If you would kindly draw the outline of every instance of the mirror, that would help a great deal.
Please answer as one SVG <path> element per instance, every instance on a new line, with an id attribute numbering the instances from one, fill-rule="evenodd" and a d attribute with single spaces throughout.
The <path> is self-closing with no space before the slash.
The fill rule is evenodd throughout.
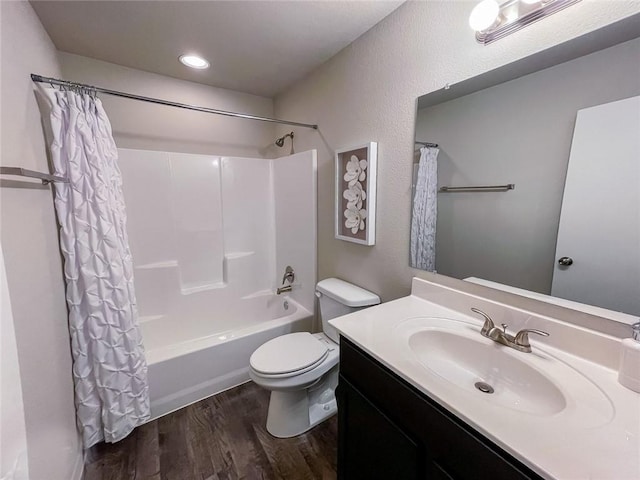
<path id="1" fill-rule="evenodd" d="M 437 144 L 437 216 L 435 242 L 435 272 L 457 278 L 474 277 L 547 295 L 556 294 L 554 277 L 572 267 L 558 264 L 560 256 L 571 256 L 571 252 L 556 252 L 563 197 L 570 158 L 575 151 L 574 132 L 578 111 L 640 95 L 640 40 L 637 33 L 624 36 L 622 25 L 613 25 L 594 33 L 454 86 L 419 98 L 415 132 L 414 178 L 410 266 L 418 268 L 416 252 L 429 252 L 433 245 L 422 215 L 426 205 L 416 196 L 423 195 L 424 174 L 419 175 L 420 142 Z M 600 228 L 599 220 L 618 213 L 631 205 L 631 221 L 619 223 L 587 258 L 574 259 L 582 265 L 619 247 L 606 239 L 638 238 L 640 226 L 639 178 L 635 178 L 626 189 L 609 185 L 608 205 L 603 215 L 592 215 L 590 228 L 596 231 Z M 632 273 L 620 302 L 620 290 L 603 281 L 604 272 L 591 270 L 588 281 L 600 294 L 579 298 L 571 293 L 557 294 L 564 298 L 640 316 L 640 273 Z M 620 172 L 611 145 L 597 143 L 602 169 L 593 175 Z M 442 187 L 474 187 L 478 186 L 501 187 L 480 191 L 442 191 Z M 640 241 L 635 241 L 628 262 L 640 263 Z M 635 173 L 640 158 L 635 158 Z M 428 170 L 427 158 L 423 172 Z"/>

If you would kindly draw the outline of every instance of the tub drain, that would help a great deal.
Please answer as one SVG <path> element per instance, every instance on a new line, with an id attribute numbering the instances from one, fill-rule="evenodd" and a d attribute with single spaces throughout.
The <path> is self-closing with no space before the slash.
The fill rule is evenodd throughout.
<path id="1" fill-rule="evenodd" d="M 484 393 L 490 394 L 494 393 L 494 388 L 490 385 L 484 382 L 480 381 L 474 384 L 475 387 L 479 390 Z"/>

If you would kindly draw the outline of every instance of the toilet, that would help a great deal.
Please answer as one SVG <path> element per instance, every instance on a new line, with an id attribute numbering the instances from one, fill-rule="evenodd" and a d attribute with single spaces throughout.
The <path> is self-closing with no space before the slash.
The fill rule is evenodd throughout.
<path id="1" fill-rule="evenodd" d="M 357 286 L 336 278 L 329 278 L 319 282 L 316 287 L 316 295 L 319 299 L 320 313 L 323 332 L 315 334 L 304 332 L 292 333 L 275 338 L 260 346 L 250 357 L 250 377 L 257 384 L 271 391 L 266 428 L 271 435 L 280 438 L 288 438 L 302 434 L 336 413 L 337 409 L 335 391 L 338 382 L 339 342 L 338 332 L 329 324 L 328 320 L 380 303 L 380 298 L 375 294 Z"/>

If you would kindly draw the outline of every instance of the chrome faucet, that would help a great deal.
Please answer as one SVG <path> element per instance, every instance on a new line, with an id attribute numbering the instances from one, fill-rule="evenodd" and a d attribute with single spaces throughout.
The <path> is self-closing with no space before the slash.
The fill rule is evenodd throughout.
<path id="1" fill-rule="evenodd" d="M 277 295 L 288 292 L 292 292 L 292 285 L 295 279 L 295 274 L 291 266 L 287 266 L 284 275 L 282 279 L 282 286 L 277 288 Z"/>
<path id="2" fill-rule="evenodd" d="M 529 353 L 532 351 L 528 336 L 529 333 L 537 334 L 545 337 L 549 336 L 549 333 L 535 329 L 524 329 L 519 331 L 514 337 L 506 332 L 507 325 L 502 322 L 502 330 L 496 326 L 491 318 L 484 312 L 476 308 L 471 308 L 471 311 L 482 316 L 485 320 L 481 331 L 481 335 L 501 344 L 525 353 Z"/>

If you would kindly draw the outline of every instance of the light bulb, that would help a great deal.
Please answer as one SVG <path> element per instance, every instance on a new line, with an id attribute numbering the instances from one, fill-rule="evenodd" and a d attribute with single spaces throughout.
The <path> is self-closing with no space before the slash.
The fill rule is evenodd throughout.
<path id="1" fill-rule="evenodd" d="M 189 67 L 197 69 L 205 69 L 210 66 L 209 62 L 205 59 L 201 57 L 194 55 L 186 54 L 179 57 L 180 62 Z"/>
<path id="2" fill-rule="evenodd" d="M 470 15 L 469 20 L 469 24 L 472 29 L 476 31 L 482 31 L 490 27 L 495 22 L 498 17 L 500 8 L 496 0 L 483 0 L 475 6 Z"/>

